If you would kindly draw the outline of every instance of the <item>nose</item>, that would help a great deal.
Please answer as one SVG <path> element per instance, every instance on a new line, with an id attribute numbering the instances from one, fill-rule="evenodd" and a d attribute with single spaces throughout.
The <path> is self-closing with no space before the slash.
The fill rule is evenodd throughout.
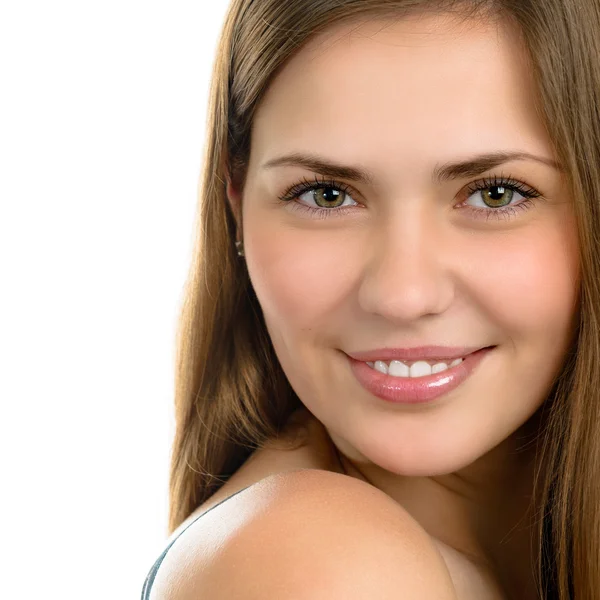
<path id="1" fill-rule="evenodd" d="M 452 269 L 457 251 L 450 246 L 448 233 L 441 222 L 436 222 L 435 216 L 419 207 L 405 207 L 386 222 L 384 228 L 378 228 L 371 238 L 363 268 L 359 291 L 359 303 L 363 311 L 382 316 L 391 321 L 402 323 L 411 323 L 425 316 L 439 314 L 446 310 L 454 298 L 454 286 Z"/>

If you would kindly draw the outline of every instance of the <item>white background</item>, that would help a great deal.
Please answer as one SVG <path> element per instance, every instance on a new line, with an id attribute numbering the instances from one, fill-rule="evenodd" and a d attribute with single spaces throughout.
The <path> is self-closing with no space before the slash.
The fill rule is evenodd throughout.
<path id="1" fill-rule="evenodd" d="M 0 496 L 0 597 L 13 600 L 41 598 L 76 600 L 139 599 L 145 576 L 166 541 L 168 468 L 173 429 L 173 374 L 175 325 L 191 251 L 192 232 L 204 144 L 208 85 L 218 36 L 228 4 L 227 0 L 52 0 L 0 0 L 0 455 L 2 474 Z"/>

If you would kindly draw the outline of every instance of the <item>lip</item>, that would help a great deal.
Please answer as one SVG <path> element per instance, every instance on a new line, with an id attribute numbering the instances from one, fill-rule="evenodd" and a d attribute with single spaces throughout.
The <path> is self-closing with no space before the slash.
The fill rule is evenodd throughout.
<path id="1" fill-rule="evenodd" d="M 414 404 L 426 403 L 445 395 L 458 387 L 470 376 L 480 363 L 494 347 L 485 347 L 467 355 L 461 363 L 440 373 L 416 378 L 401 378 L 381 373 L 370 367 L 363 361 L 354 359 L 353 356 L 348 355 L 352 371 L 360 384 L 369 392 L 379 398 L 393 403 Z M 381 358 L 382 354 L 376 355 Z"/>
<path id="2" fill-rule="evenodd" d="M 356 360 L 363 362 L 381 360 L 385 361 L 398 360 L 437 360 L 444 361 L 464 357 L 481 349 L 481 346 L 469 347 L 427 346 L 407 348 L 383 348 L 360 352 L 345 353 Z"/>

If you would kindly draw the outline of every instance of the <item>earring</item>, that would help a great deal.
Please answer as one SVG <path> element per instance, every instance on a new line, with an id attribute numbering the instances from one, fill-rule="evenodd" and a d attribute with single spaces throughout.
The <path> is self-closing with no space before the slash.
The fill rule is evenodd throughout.
<path id="1" fill-rule="evenodd" d="M 242 256 L 241 257 L 245 256 L 243 248 L 243 242 L 241 241 L 237 241 L 235 245 L 236 245 L 238 256 Z"/>

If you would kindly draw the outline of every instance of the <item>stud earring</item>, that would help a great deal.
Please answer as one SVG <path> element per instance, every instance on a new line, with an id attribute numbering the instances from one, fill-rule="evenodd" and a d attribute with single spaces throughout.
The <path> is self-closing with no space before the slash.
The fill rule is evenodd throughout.
<path id="1" fill-rule="evenodd" d="M 243 242 L 241 241 L 237 241 L 235 245 L 236 245 L 238 256 L 242 256 L 241 257 L 245 256 L 243 246 Z"/>

